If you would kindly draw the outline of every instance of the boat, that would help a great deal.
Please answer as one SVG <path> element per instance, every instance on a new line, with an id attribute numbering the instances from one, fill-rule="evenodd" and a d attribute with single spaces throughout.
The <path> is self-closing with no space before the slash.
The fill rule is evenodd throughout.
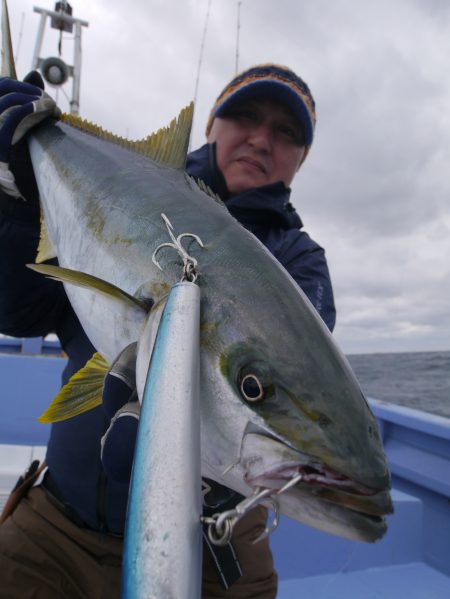
<path id="1" fill-rule="evenodd" d="M 450 419 L 370 398 L 369 402 L 378 422 L 392 476 L 392 494 L 395 512 L 388 519 L 388 532 L 382 540 L 372 545 L 347 540 L 307 527 L 283 516 L 271 538 L 271 544 L 279 577 L 278 599 L 341 599 L 398 599 L 404 596 L 410 599 L 450 599 Z M 18 339 L 3 337 L 0 341 L 0 379 L 3 383 L 0 413 L 0 510 L 17 479 L 34 459 L 43 459 L 50 428 L 36 421 L 60 387 L 61 374 L 66 363 L 57 340 L 36 338 Z"/>

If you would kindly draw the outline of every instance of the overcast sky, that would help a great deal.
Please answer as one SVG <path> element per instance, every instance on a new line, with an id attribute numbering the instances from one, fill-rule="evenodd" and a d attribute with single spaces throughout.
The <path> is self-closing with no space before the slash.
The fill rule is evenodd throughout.
<path id="1" fill-rule="evenodd" d="M 334 336 L 345 353 L 438 350 L 450 350 L 450 1 L 444 0 L 245 0 L 241 1 L 238 70 L 267 61 L 287 64 L 307 81 L 317 102 L 318 123 L 313 148 L 293 187 L 293 201 L 309 234 L 326 249 L 339 316 Z M 238 2 L 234 0 L 86 0 L 71 0 L 74 16 L 90 22 L 83 30 L 83 59 L 81 93 L 81 115 L 119 134 L 139 139 L 165 125 L 194 97 L 207 7 L 211 5 L 199 81 L 192 144 L 193 149 L 203 143 L 205 121 L 214 99 L 235 73 Z M 30 68 L 39 20 L 32 6 L 53 9 L 53 1 L 9 0 L 9 7 L 18 72 L 22 78 Z M 41 58 L 57 55 L 58 32 L 47 27 Z M 63 40 L 63 58 L 72 65 L 73 45 L 69 37 Z M 58 102 L 63 110 L 69 110 L 66 98 L 59 92 Z M 70 97 L 70 83 L 64 88 Z"/>

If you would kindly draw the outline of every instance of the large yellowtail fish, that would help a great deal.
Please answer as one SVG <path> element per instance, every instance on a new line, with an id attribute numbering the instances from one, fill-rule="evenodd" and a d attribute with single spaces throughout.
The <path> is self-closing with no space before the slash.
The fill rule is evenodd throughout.
<path id="1" fill-rule="evenodd" d="M 299 521 L 344 537 L 366 541 L 377 541 L 387 529 L 384 516 L 392 510 L 389 489 L 390 478 L 376 422 L 347 361 L 312 306 L 288 273 L 253 235 L 244 229 L 228 212 L 225 206 L 183 172 L 193 107 L 187 107 L 170 127 L 140 142 L 127 142 L 73 117 L 65 116 L 61 122 L 47 122 L 31 133 L 29 147 L 40 193 L 48 244 L 43 243 L 38 261 L 56 255 L 61 268 L 40 265 L 34 268 L 63 281 L 70 300 L 88 336 L 107 364 L 111 362 L 126 345 L 140 339 L 141 333 L 180 276 L 180 256 L 169 247 L 159 252 L 160 271 L 150 258 L 157 247 L 169 240 L 161 214 L 165 212 L 177 233 L 193 233 L 203 240 L 203 248 L 185 238 L 185 247 L 198 262 L 198 282 L 201 292 L 200 380 L 202 475 L 213 479 L 249 497 L 256 489 L 286 489 L 278 498 L 281 512 Z M 47 418 L 62 418 L 99 402 L 101 385 L 92 384 L 91 402 L 86 402 L 84 378 L 103 371 L 98 358 L 64 389 Z M 142 394 L 144 382 L 138 368 L 138 388 Z M 9 75 L 14 74 L 9 60 Z"/>

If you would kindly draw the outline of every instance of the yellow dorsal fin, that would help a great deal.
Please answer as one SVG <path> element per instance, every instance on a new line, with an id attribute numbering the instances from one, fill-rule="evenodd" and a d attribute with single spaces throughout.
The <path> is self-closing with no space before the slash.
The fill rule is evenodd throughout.
<path id="1" fill-rule="evenodd" d="M 70 114 L 63 114 L 60 120 L 87 133 L 114 143 L 143 155 L 163 165 L 184 170 L 192 124 L 194 104 L 190 103 L 186 108 L 182 109 L 177 119 L 173 119 L 167 128 L 163 128 L 144 139 L 136 141 L 131 141 L 109 132 L 90 122 Z"/>
<path id="2" fill-rule="evenodd" d="M 43 423 L 52 423 L 68 419 L 95 408 L 101 404 L 104 379 L 108 371 L 109 366 L 105 359 L 98 353 L 95 353 L 93 357 L 87 362 L 85 366 L 72 376 L 68 383 L 61 389 L 45 412 L 40 416 L 38 420 Z"/>
<path id="3" fill-rule="evenodd" d="M 104 280 L 89 274 L 74 270 L 46 264 L 27 264 L 28 268 L 45 275 L 55 280 L 90 289 L 100 293 L 106 296 L 110 299 L 124 303 L 133 308 L 141 308 L 146 314 L 149 309 L 148 302 L 137 299 L 127 293 L 114 285 Z"/>
<path id="4" fill-rule="evenodd" d="M 2 0 L 2 7 L 1 30 L 2 37 L 1 60 L 1 76 L 17 79 L 12 47 L 9 19 L 7 4 L 6 0 Z"/>
<path id="5" fill-rule="evenodd" d="M 41 210 L 41 218 L 40 239 L 37 252 L 36 261 L 37 263 L 41 263 L 47 260 L 58 257 L 57 256 L 56 250 L 55 250 L 49 235 L 44 216 L 42 209 Z"/>

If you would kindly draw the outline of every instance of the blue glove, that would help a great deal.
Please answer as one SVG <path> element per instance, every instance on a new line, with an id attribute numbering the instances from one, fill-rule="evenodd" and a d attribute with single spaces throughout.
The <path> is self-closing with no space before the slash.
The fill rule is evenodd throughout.
<path id="1" fill-rule="evenodd" d="M 136 351 L 137 343 L 132 343 L 124 349 L 112 365 L 105 379 L 103 391 L 103 407 L 110 421 L 109 426 L 101 441 L 101 460 L 107 476 L 118 482 L 129 483 L 132 468 L 140 411 L 140 404 L 137 397 L 135 379 Z"/>
<path id="2" fill-rule="evenodd" d="M 27 76 L 23 82 L 18 81 L 8 78 L 0 78 L 0 189 L 10 196 L 18 198 L 22 197 L 9 166 L 12 147 L 24 137 L 29 130 L 45 119 L 51 116 L 58 118 L 61 113 L 55 102 L 44 90 L 44 84 L 40 74 L 34 71 Z"/>

